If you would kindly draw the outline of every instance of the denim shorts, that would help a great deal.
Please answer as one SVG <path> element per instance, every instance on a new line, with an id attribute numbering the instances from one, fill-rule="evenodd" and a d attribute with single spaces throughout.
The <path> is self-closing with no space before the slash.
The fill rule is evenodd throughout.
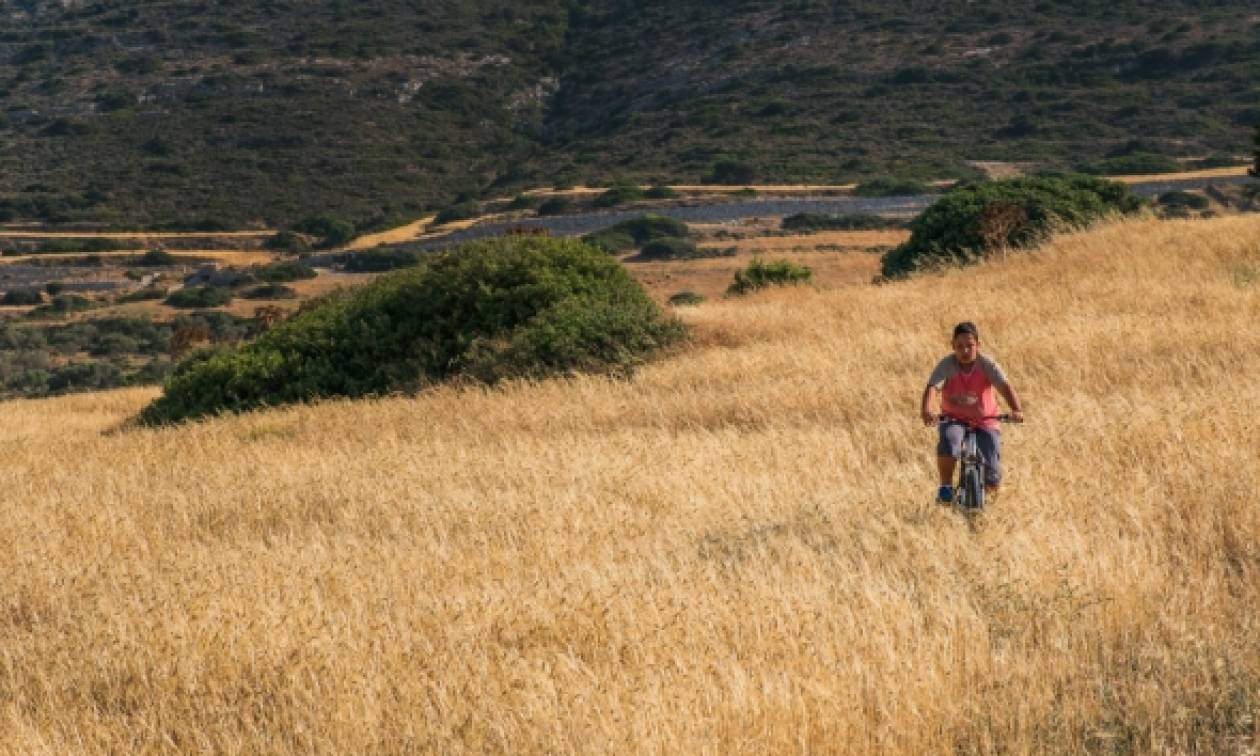
<path id="1" fill-rule="evenodd" d="M 995 429 L 976 428 L 977 445 L 986 465 L 985 484 L 991 486 L 1000 484 L 1001 479 L 1000 454 L 1001 440 L 1000 431 Z M 962 444 L 966 427 L 964 423 L 953 421 L 945 421 L 939 425 L 939 441 L 937 449 L 938 456 L 960 459 L 962 450 Z"/>

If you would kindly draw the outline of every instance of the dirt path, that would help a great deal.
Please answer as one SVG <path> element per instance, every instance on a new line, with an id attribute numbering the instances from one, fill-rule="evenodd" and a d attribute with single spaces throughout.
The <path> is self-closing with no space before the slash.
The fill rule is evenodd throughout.
<path id="1" fill-rule="evenodd" d="M 96 239 L 129 240 L 168 239 L 266 238 L 275 235 L 275 230 L 218 232 L 160 232 L 138 231 L 133 232 L 49 231 L 23 230 L 9 227 L 0 229 L 0 238 L 41 239 Z"/>

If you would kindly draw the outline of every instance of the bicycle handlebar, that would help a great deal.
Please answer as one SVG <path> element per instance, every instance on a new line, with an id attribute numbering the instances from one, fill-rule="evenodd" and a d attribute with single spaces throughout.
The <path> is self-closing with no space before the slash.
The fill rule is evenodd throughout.
<path id="1" fill-rule="evenodd" d="M 986 420 L 996 420 L 1001 423 L 1013 423 L 1012 415 L 1006 413 L 997 415 L 989 416 L 973 419 L 968 419 L 958 418 L 942 414 L 936 415 L 938 423 L 950 422 L 950 421 L 962 423 L 969 425 L 975 425 Z"/>

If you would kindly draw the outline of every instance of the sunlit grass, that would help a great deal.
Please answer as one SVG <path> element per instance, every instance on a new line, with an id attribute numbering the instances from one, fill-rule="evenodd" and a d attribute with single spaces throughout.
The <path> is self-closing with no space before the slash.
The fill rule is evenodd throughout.
<path id="1" fill-rule="evenodd" d="M 1260 421 L 1260 286 L 1240 285 L 1238 271 L 1260 265 L 1260 218 L 1203 222 L 1134 221 L 1066 238 L 1040 253 L 893 285 L 784 290 L 684 310 L 696 333 L 693 348 L 622 381 L 593 378 L 286 409 L 161 430 L 120 429 L 154 392 L 137 390 L 1 405 L 0 741 L 9 751 L 427 752 L 1236 752 L 1254 751 L 1260 692 Z M 933 432 L 917 423 L 917 398 L 954 322 L 971 318 L 1024 397 L 1029 423 L 1006 431 L 1007 487 L 978 532 L 931 505 Z"/>

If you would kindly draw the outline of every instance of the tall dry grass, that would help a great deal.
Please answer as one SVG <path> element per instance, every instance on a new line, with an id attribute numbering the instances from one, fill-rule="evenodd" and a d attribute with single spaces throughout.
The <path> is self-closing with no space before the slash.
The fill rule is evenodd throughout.
<path id="1" fill-rule="evenodd" d="M 117 430 L 152 394 L 142 390 L 0 405 L 0 741 L 9 752 L 937 752 L 1255 752 L 1260 701 L 1260 329 L 1260 218 L 1206 222 L 1131 222 L 1065 238 L 1039 254 L 884 287 L 788 291 L 693 309 L 697 345 L 623 383 L 592 378 L 360 403 L 329 403 L 162 430 Z M 953 322 L 973 318 L 1025 398 L 1029 423 L 1006 432 L 1008 485 L 978 532 L 933 505 L 932 432 L 917 424 L 917 398 Z"/>

